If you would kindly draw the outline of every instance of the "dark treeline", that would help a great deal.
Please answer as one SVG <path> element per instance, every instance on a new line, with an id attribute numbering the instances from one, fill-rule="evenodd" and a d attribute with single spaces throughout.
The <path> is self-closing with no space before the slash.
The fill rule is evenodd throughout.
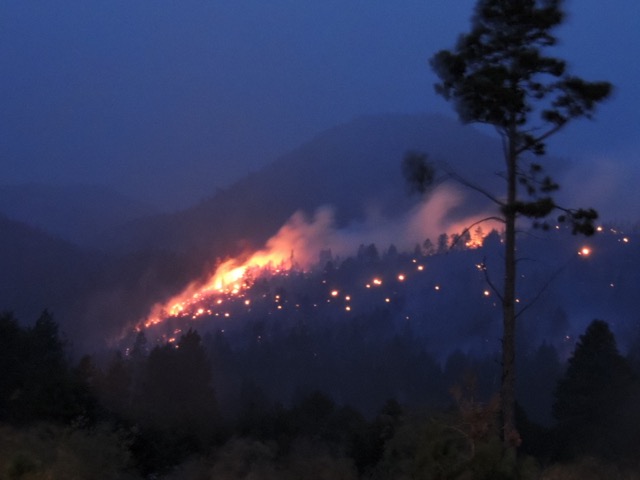
<path id="1" fill-rule="evenodd" d="M 334 325 L 294 326 L 278 331 L 260 331 L 261 325 L 247 325 L 245 343 L 230 344 L 222 332 L 203 335 L 191 329 L 173 342 L 151 346 L 141 332 L 125 352 L 113 352 L 101 360 L 86 356 L 72 362 L 52 316 L 46 312 L 30 327 L 22 327 L 10 313 L 0 316 L 0 478 L 70 478 L 263 479 L 546 478 L 636 478 L 639 470 L 635 448 L 640 440 L 640 345 L 634 345 L 626 356 L 621 355 L 607 323 L 597 320 L 590 324 L 565 362 L 553 346 L 545 344 L 521 354 L 519 372 L 519 422 L 522 441 L 517 459 L 503 458 L 497 421 L 498 362 L 493 356 L 478 358 L 457 350 L 443 362 L 437 362 L 409 332 L 389 336 L 364 335 L 364 319 L 355 319 L 339 329 Z M 386 328 L 384 311 L 367 320 L 367 331 Z"/>
<path id="2" fill-rule="evenodd" d="M 457 349 L 482 357 L 500 351 L 501 327 L 499 293 L 492 288 L 504 271 L 497 263 L 502 247 L 500 235 L 495 231 L 488 234 L 477 248 L 467 248 L 466 243 L 474 244 L 468 235 L 442 235 L 433 241 L 428 239 L 407 251 L 398 249 L 392 244 L 366 244 L 354 249 L 351 256 L 335 256 L 328 250 L 320 252 L 317 265 L 299 267 L 294 252 L 281 268 L 266 268 L 267 272 L 250 271 L 249 287 L 238 295 L 219 293 L 205 294 L 202 299 L 179 314 L 147 329 L 148 342 L 165 341 L 190 328 L 197 329 L 203 337 L 222 329 L 231 345 L 249 340 L 247 329 L 254 328 L 256 337 L 298 327 L 303 330 L 315 324 L 329 325 L 338 333 L 359 324 L 357 335 L 377 341 L 380 332 L 387 336 L 411 332 L 422 346 L 442 364 Z M 592 318 L 607 318 L 625 351 L 638 332 L 636 313 L 639 307 L 635 287 L 639 278 L 635 263 L 640 260 L 640 251 L 634 246 L 640 239 L 636 233 L 626 234 L 610 227 L 585 243 L 564 227 L 548 232 L 530 231 L 520 242 L 529 255 L 520 268 L 522 281 L 518 293 L 521 313 L 518 333 L 521 353 L 527 354 L 545 342 L 557 348 L 561 357 L 566 360 L 575 341 Z M 584 245 L 591 247 L 592 254 L 583 256 L 578 253 Z"/>

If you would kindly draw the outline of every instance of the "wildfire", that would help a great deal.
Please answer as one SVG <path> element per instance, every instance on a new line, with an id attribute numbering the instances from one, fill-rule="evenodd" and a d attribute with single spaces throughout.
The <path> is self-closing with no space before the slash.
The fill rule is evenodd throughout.
<path id="1" fill-rule="evenodd" d="M 265 270 L 277 273 L 288 272 L 292 269 L 306 268 L 314 264 L 321 252 L 331 248 L 338 252 L 352 242 L 346 242 L 346 237 L 334 229 L 332 212 L 328 209 L 320 209 L 310 221 L 302 213 L 296 213 L 266 244 L 264 248 L 256 252 L 222 262 L 208 278 L 190 284 L 182 292 L 165 302 L 154 305 L 148 316 L 137 325 L 138 330 L 156 325 L 171 317 L 182 317 L 195 319 L 207 316 L 217 316 L 231 317 L 229 312 L 213 312 L 208 306 L 225 304 L 233 297 L 242 299 L 253 284 L 253 280 Z M 433 218 L 441 218 L 443 214 L 435 215 L 439 210 L 445 211 L 450 202 L 457 203 L 457 197 L 453 196 L 445 204 L 424 208 L 410 221 L 405 229 L 408 235 L 418 235 L 420 224 L 433 224 Z M 467 235 L 466 248 L 476 248 L 481 246 L 484 235 L 478 230 Z M 366 288 L 381 287 L 383 283 L 382 277 L 375 276 L 366 284 Z M 399 282 L 409 281 L 406 273 L 398 273 L 395 279 Z M 339 298 L 340 290 L 329 290 L 330 298 Z M 414 260 L 417 272 L 422 272 L 426 267 Z M 462 231 L 459 225 L 449 225 L 448 231 Z M 245 299 L 244 304 L 249 307 L 250 301 Z M 279 304 L 278 309 L 284 308 Z"/>
<path id="2" fill-rule="evenodd" d="M 227 260 L 219 265 L 213 274 L 203 281 L 195 282 L 186 287 L 183 291 L 166 302 L 155 304 L 148 317 L 138 325 L 139 329 L 157 324 L 169 317 L 183 316 L 187 313 L 196 318 L 208 313 L 204 310 L 200 313 L 197 305 L 204 300 L 216 296 L 240 295 L 251 286 L 253 274 L 266 269 L 277 272 L 288 271 L 303 265 L 311 265 L 311 255 L 316 255 L 328 246 L 327 236 L 332 230 L 333 218 L 331 210 L 321 208 L 310 222 L 302 213 L 296 213 L 267 243 L 264 248 L 250 255 L 245 255 L 239 258 Z M 222 298 L 218 298 L 217 303 L 222 304 Z"/>
<path id="3" fill-rule="evenodd" d="M 236 259 L 228 260 L 219 265 L 215 272 L 203 283 L 194 283 L 188 286 L 185 290 L 168 301 L 154 306 L 150 315 L 142 324 L 145 328 L 160 323 L 164 318 L 179 316 L 185 312 L 193 311 L 194 319 L 211 312 L 200 307 L 196 308 L 197 304 L 207 298 L 217 295 L 237 295 L 251 286 L 250 276 L 253 271 L 267 268 L 279 270 L 285 268 L 289 269 L 294 266 L 291 254 L 287 255 L 282 252 L 265 250 L 257 252 L 241 263 Z M 223 299 L 219 298 L 214 302 L 219 305 L 223 304 Z M 250 301 L 246 299 L 245 304 L 249 305 Z"/>

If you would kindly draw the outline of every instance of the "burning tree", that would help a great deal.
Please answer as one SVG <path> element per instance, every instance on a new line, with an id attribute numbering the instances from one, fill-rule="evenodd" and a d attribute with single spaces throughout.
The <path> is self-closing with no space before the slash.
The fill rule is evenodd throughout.
<path id="1" fill-rule="evenodd" d="M 610 95 L 611 85 L 607 82 L 589 82 L 567 74 L 565 61 L 547 55 L 546 50 L 557 43 L 552 31 L 563 22 L 564 16 L 562 0 L 478 0 L 471 23 L 471 32 L 460 36 L 454 50 L 441 50 L 431 60 L 431 65 L 440 80 L 435 90 L 453 104 L 461 120 L 466 123 L 478 123 L 494 126 L 502 141 L 505 166 L 506 191 L 504 197 L 498 197 L 459 177 L 463 183 L 490 198 L 499 208 L 499 216 L 504 225 L 504 277 L 501 291 L 496 291 L 502 303 L 503 317 L 501 405 L 502 434 L 505 447 L 511 448 L 520 442 L 515 425 L 515 337 L 516 321 L 523 310 L 516 312 L 516 228 L 519 218 L 528 218 L 541 227 L 547 227 L 543 219 L 555 211 L 560 211 L 559 221 L 571 222 L 574 233 L 592 234 L 597 213 L 592 209 L 565 209 L 556 204 L 551 194 L 559 187 L 544 171 L 542 166 L 529 158 L 544 155 L 547 139 L 559 132 L 571 121 L 583 117 L 590 118 L 597 105 Z"/>

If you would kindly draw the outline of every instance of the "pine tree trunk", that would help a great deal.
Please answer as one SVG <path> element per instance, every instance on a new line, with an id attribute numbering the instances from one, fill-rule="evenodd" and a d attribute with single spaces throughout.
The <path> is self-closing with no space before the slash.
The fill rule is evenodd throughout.
<path id="1" fill-rule="evenodd" d="M 505 223 L 505 264 L 503 298 L 502 304 L 503 310 L 502 368 L 501 399 L 502 425 L 502 434 L 504 446 L 509 449 L 518 446 L 520 441 L 515 424 L 515 338 L 516 316 L 515 308 L 516 292 L 516 218 L 515 203 L 517 199 L 516 171 L 517 163 L 517 155 L 515 151 L 514 141 L 510 141 L 507 162 L 507 199 L 504 213 Z"/>

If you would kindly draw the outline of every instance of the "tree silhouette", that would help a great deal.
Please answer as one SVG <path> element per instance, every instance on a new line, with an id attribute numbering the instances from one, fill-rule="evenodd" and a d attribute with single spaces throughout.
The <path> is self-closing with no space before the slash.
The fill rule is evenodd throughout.
<path id="1" fill-rule="evenodd" d="M 138 391 L 133 386 L 133 375 L 131 363 L 118 351 L 113 356 L 106 367 L 106 369 L 99 377 L 96 388 L 102 406 L 111 414 L 121 418 L 130 418 L 134 415 L 132 409 L 133 405 L 134 393 Z"/>
<path id="2" fill-rule="evenodd" d="M 440 80 L 435 90 L 453 104 L 461 120 L 466 123 L 479 123 L 493 126 L 501 137 L 506 171 L 503 175 L 506 182 L 505 197 L 498 197 L 456 174 L 450 174 L 465 185 L 482 193 L 497 205 L 504 225 L 504 274 L 502 292 L 497 292 L 501 299 L 503 315 L 501 408 L 503 441 L 506 447 L 519 445 L 519 437 L 515 425 L 515 332 L 518 313 L 516 309 L 516 227 L 518 218 L 525 217 L 539 223 L 555 210 L 561 210 L 559 221 L 569 220 L 575 233 L 591 234 L 597 214 L 594 210 L 560 208 L 550 195 L 559 187 L 544 171 L 540 164 L 529 161 L 526 155 L 540 156 L 544 154 L 547 139 L 561 130 L 572 120 L 583 117 L 590 118 L 597 105 L 609 95 L 612 86 L 606 82 L 589 82 L 567 74 L 565 61 L 547 55 L 546 50 L 557 43 L 552 31 L 565 19 L 561 0 L 478 0 L 471 23 L 471 32 L 460 37 L 454 49 L 440 51 L 431 60 L 431 65 Z"/>
<path id="3" fill-rule="evenodd" d="M 2 313 L 0 316 L 0 372 L 3 372 L 0 376 L 0 420 L 6 420 L 10 415 L 15 397 L 19 394 L 20 390 L 24 367 L 24 333 L 16 320 L 11 313 Z"/>
<path id="4" fill-rule="evenodd" d="M 49 312 L 45 310 L 32 327 L 22 328 L 11 314 L 0 314 L 0 420 L 21 424 L 28 424 L 39 420 L 66 422 L 89 419 L 94 414 L 94 399 L 90 393 L 86 378 L 81 371 L 82 365 L 77 369 L 72 369 L 67 357 L 65 346 L 58 333 L 58 326 Z"/>
<path id="5" fill-rule="evenodd" d="M 548 426 L 552 424 L 552 417 L 553 391 L 562 372 L 562 368 L 557 350 L 554 346 L 545 342 L 528 355 L 521 355 L 518 362 L 519 378 L 517 385 L 517 392 L 518 402 L 531 420 L 537 423 Z"/>
<path id="6" fill-rule="evenodd" d="M 615 339 L 607 323 L 601 320 L 594 320 L 580 338 L 564 375 L 557 384 L 553 413 L 557 421 L 557 437 L 559 444 L 559 449 L 564 456 L 583 455 L 599 455 L 619 460 L 621 455 L 630 454 L 635 455 L 635 447 L 639 439 L 638 414 L 637 404 L 638 396 L 638 383 L 629 363 L 618 351 Z"/>
<path id="7" fill-rule="evenodd" d="M 193 433 L 210 425 L 216 414 L 216 405 L 215 394 L 212 386 L 211 369 L 199 335 L 196 331 L 190 330 L 180 338 L 177 345 L 167 344 L 155 347 L 149 354 L 142 380 L 140 396 L 138 403 L 138 415 L 143 418 L 145 424 L 155 428 L 165 427 L 174 428 Z"/>
<path id="8" fill-rule="evenodd" d="M 29 421 L 33 419 L 71 419 L 78 413 L 75 409 L 70 382 L 69 367 L 63 344 L 58 335 L 58 326 L 49 312 L 45 310 L 37 320 L 34 325 L 25 332 L 25 341 L 23 345 L 21 391 L 14 404 L 14 416 L 21 421 Z"/>
<path id="9" fill-rule="evenodd" d="M 141 469 L 147 473 L 174 465 L 193 453 L 202 451 L 214 438 L 218 421 L 217 399 L 213 390 L 210 364 L 198 333 L 190 328 L 177 342 L 154 347 L 146 358 L 140 380 L 139 390 L 134 397 L 133 417 L 142 430 L 134 446 L 134 452 Z"/>

